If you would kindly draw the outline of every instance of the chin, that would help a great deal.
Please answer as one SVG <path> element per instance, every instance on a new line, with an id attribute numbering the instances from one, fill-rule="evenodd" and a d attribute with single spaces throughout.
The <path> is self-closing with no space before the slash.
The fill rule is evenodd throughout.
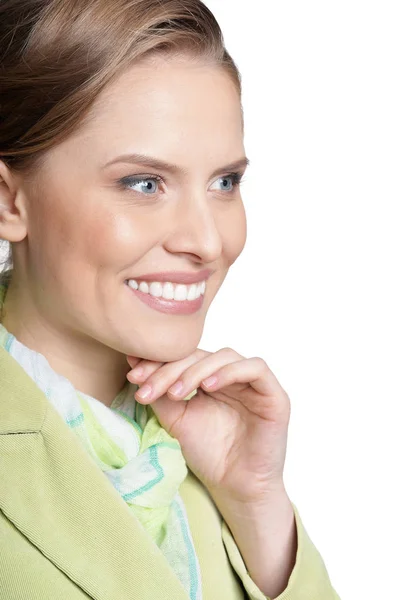
<path id="1" fill-rule="evenodd" d="M 140 358 L 151 361 L 167 363 L 181 360 L 192 354 L 197 349 L 199 341 L 195 344 L 169 344 L 159 345 L 155 348 L 143 348 L 141 352 Z M 134 352 L 132 355 L 135 356 Z M 135 350 L 137 353 L 137 348 Z"/>

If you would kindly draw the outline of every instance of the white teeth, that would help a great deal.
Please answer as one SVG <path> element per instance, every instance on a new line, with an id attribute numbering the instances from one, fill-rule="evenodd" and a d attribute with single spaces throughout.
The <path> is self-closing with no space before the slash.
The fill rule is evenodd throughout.
<path id="1" fill-rule="evenodd" d="M 177 284 L 175 288 L 174 295 L 174 300 L 176 300 L 183 301 L 187 299 L 188 290 L 186 285 L 182 284 Z"/>
<path id="2" fill-rule="evenodd" d="M 155 297 L 161 297 L 162 295 L 162 284 L 158 282 L 151 282 L 149 289 L 150 296 L 151 295 Z"/>
<path id="3" fill-rule="evenodd" d="M 192 284 L 189 289 L 187 295 L 187 300 L 194 300 L 197 296 L 197 291 L 198 289 L 196 284 Z"/>
<path id="4" fill-rule="evenodd" d="M 147 293 L 149 292 L 149 287 L 147 283 L 145 282 L 141 282 L 138 289 L 142 292 Z M 129 283 L 130 285 L 130 281 L 131 281 L 130 279 Z"/>
<path id="5" fill-rule="evenodd" d="M 148 283 L 144 281 L 138 282 L 133 279 L 128 280 L 128 285 L 132 288 L 151 295 L 155 297 L 163 297 L 163 299 L 180 301 L 197 299 L 200 295 L 205 293 L 206 285 L 205 281 L 195 284 L 188 285 L 182 284 L 174 284 L 170 282 L 163 283 L 159 282 L 152 282 Z"/>
<path id="6" fill-rule="evenodd" d="M 165 299 L 169 300 L 173 300 L 174 298 L 174 287 L 172 283 L 168 282 L 163 285 L 163 290 L 162 297 Z"/>

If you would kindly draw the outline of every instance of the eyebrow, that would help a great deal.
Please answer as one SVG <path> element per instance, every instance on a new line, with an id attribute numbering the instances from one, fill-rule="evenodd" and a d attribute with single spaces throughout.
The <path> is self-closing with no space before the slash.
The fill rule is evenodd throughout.
<path id="1" fill-rule="evenodd" d="M 112 164 L 120 162 L 136 164 L 144 166 L 158 170 L 162 170 L 174 174 L 180 174 L 187 175 L 188 171 L 184 168 L 174 164 L 160 160 L 156 158 L 141 154 L 123 154 L 108 162 L 100 168 L 104 169 Z M 246 168 L 250 163 L 249 159 L 245 156 L 244 157 L 217 169 L 211 174 L 211 177 L 223 172 L 231 172 Z"/>

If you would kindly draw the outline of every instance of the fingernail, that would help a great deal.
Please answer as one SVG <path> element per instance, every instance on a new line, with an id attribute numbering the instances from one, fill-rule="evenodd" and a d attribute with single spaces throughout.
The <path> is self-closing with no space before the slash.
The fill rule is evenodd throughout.
<path id="1" fill-rule="evenodd" d="M 216 376 L 212 376 L 208 378 L 202 381 L 202 382 L 206 387 L 210 387 L 217 382 L 217 378 Z"/>
<path id="2" fill-rule="evenodd" d="M 144 370 L 143 367 L 138 367 L 131 370 L 130 373 L 133 377 L 139 377 L 143 374 Z"/>
<path id="3" fill-rule="evenodd" d="M 152 389 L 150 385 L 146 384 L 140 388 L 136 393 L 140 398 L 147 398 L 150 396 Z"/>
<path id="4" fill-rule="evenodd" d="M 179 393 L 183 388 L 183 383 L 180 379 L 179 381 L 174 384 L 174 385 L 170 387 L 168 391 L 173 394 L 179 394 Z"/>

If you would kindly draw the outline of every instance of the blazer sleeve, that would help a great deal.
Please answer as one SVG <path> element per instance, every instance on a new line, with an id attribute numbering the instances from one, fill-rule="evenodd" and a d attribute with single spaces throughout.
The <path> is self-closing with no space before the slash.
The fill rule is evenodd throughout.
<path id="1" fill-rule="evenodd" d="M 323 559 L 308 535 L 303 525 L 296 507 L 293 503 L 298 537 L 298 545 L 295 565 L 288 582 L 286 589 L 276 598 L 272 599 L 264 595 L 249 575 L 242 557 L 226 522 L 222 519 L 222 537 L 230 563 L 241 580 L 247 594 L 245 600 L 341 600 L 332 586 Z"/>

